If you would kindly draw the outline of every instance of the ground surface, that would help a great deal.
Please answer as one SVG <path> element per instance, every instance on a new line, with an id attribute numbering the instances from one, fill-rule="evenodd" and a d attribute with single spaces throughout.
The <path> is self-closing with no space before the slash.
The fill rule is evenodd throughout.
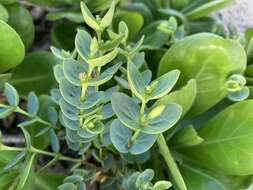
<path id="1" fill-rule="evenodd" d="M 242 32 L 246 30 L 244 29 L 251 27 L 253 28 L 253 0 L 235 0 L 235 1 L 234 5 L 224 9 L 215 15 L 217 18 L 217 16 L 221 18 L 226 24 L 231 23 L 235 24 L 235 25 L 241 33 Z"/>

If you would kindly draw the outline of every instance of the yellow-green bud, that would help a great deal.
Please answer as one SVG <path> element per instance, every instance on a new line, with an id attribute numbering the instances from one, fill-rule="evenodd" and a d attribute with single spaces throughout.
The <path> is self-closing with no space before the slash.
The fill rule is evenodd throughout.
<path id="1" fill-rule="evenodd" d="M 88 78 L 87 73 L 83 72 L 85 73 L 81 73 L 79 74 L 79 78 L 81 82 L 82 83 L 88 82 L 87 81 L 87 76 Z"/>
<path id="2" fill-rule="evenodd" d="M 151 110 L 151 111 L 148 115 L 147 120 L 150 120 L 155 118 L 161 115 L 164 110 L 166 106 L 162 104 L 163 105 L 160 105 Z"/>

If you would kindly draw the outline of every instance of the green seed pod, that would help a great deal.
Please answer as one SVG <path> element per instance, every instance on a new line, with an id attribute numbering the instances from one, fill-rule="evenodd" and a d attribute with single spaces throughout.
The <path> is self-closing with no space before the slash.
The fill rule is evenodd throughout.
<path id="1" fill-rule="evenodd" d="M 159 76 L 171 70 L 176 69 L 180 70 L 181 74 L 178 82 L 177 83 L 177 88 L 184 86 L 189 79 L 195 78 L 197 83 L 197 96 L 194 104 L 189 114 L 192 117 L 204 112 L 216 104 L 227 95 L 227 84 L 226 82 L 229 76 L 233 74 L 243 74 L 246 68 L 247 60 L 245 51 L 238 41 L 223 38 L 214 34 L 204 33 L 201 33 L 189 36 L 181 40 L 171 47 L 163 57 L 160 63 L 158 74 Z"/>

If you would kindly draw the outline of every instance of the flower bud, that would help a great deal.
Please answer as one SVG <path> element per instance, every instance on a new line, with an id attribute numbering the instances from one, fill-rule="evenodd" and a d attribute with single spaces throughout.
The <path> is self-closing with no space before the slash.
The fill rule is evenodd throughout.
<path id="1" fill-rule="evenodd" d="M 162 104 L 163 105 L 160 105 L 151 110 L 149 114 L 148 115 L 147 120 L 151 120 L 161 115 L 164 110 L 166 106 Z"/>

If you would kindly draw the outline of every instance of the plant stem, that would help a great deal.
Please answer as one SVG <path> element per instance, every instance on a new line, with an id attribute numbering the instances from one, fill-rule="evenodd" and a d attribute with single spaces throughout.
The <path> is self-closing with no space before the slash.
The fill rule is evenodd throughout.
<path id="1" fill-rule="evenodd" d="M 133 135 L 131 139 L 131 144 L 134 143 L 140 134 L 141 131 L 140 130 L 136 130 Z"/>
<path id="2" fill-rule="evenodd" d="M 65 156 L 62 155 L 58 153 L 54 153 L 41 150 L 35 148 L 31 146 L 30 149 L 17 147 L 12 147 L 6 146 L 1 144 L 0 147 L 0 151 L 19 151 L 17 152 L 24 151 L 28 151 L 28 152 L 40 154 L 48 156 L 54 157 L 58 156 L 58 160 L 68 161 L 75 162 L 79 162 L 83 161 L 81 159 L 77 159 Z"/>
<path id="3" fill-rule="evenodd" d="M 141 120 L 145 119 L 145 115 L 144 115 L 146 104 L 146 102 L 144 101 L 142 101 L 140 113 Z M 131 145 L 134 141 L 135 143 L 135 141 L 138 137 L 139 136 L 141 131 L 139 129 L 135 130 L 135 131 L 130 141 Z"/>
<path id="4" fill-rule="evenodd" d="M 53 128 L 55 128 L 55 126 L 39 117 L 40 116 L 35 116 L 35 117 L 22 109 L 19 107 L 18 106 L 15 110 L 16 113 L 19 113 L 31 119 L 36 119 L 37 122 L 44 124 Z"/>
<path id="5" fill-rule="evenodd" d="M 168 147 L 164 137 L 163 134 L 160 134 L 158 137 L 157 141 L 159 148 L 161 154 L 165 160 L 166 163 L 171 175 L 173 180 L 175 184 L 174 184 L 177 190 L 187 190 L 186 186 L 179 170 L 176 163 L 173 158 Z"/>

